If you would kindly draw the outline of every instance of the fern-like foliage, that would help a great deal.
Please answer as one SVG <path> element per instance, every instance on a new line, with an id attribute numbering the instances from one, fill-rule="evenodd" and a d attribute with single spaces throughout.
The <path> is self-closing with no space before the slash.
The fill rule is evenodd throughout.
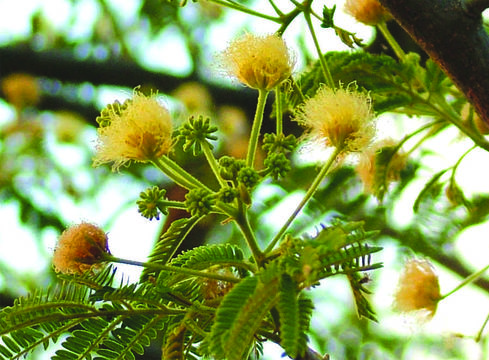
<path id="1" fill-rule="evenodd" d="M 450 82 L 437 65 L 430 60 L 426 62 L 426 67 L 420 66 L 418 54 L 410 53 L 405 61 L 399 62 L 387 55 L 381 54 L 372 54 L 365 52 L 328 52 L 325 56 L 335 83 L 349 84 L 355 82 L 360 88 L 371 92 L 374 108 L 378 114 L 388 111 L 409 107 L 412 114 L 425 115 L 436 115 L 432 109 L 426 106 L 426 102 L 418 94 L 435 92 L 439 94 L 448 91 Z M 313 96 L 322 82 L 322 77 L 319 62 L 317 62 L 299 78 L 298 83 L 304 96 Z M 302 98 L 298 93 L 290 95 L 289 104 L 291 108 L 299 104 Z"/>
<path id="2" fill-rule="evenodd" d="M 267 273 L 266 269 L 263 275 L 267 274 L 267 276 L 255 276 L 246 278 L 233 288 L 223 300 L 217 311 L 214 324 L 209 335 L 210 349 L 211 354 L 217 359 L 237 360 L 246 358 L 251 348 L 252 342 L 256 332 L 261 326 L 263 320 L 270 310 L 276 303 L 278 299 L 278 292 L 279 284 L 278 277 Z"/>
<path id="3" fill-rule="evenodd" d="M 365 317 L 373 321 L 377 321 L 375 316 L 375 312 L 370 304 L 364 295 L 365 294 L 370 294 L 371 292 L 364 287 L 362 283 L 364 279 L 357 273 L 352 273 L 347 275 L 353 294 L 359 318 Z"/>
<path id="4" fill-rule="evenodd" d="M 195 216 L 190 218 L 182 218 L 175 221 L 171 224 L 167 231 L 163 234 L 154 247 L 148 259 L 151 263 L 164 265 L 169 262 L 174 255 L 180 245 L 191 230 L 202 218 Z M 143 280 L 148 279 L 149 276 L 156 276 L 156 272 L 147 268 L 144 268 L 141 277 Z"/>
<path id="5" fill-rule="evenodd" d="M 223 271 L 232 275 L 232 268 L 236 269 L 236 272 L 239 277 L 245 277 L 248 273 L 245 267 L 247 263 L 243 259 L 244 255 L 240 248 L 234 245 L 228 244 L 218 244 L 212 245 L 197 247 L 176 256 L 169 264 L 176 267 L 182 267 L 197 270 L 206 270 L 210 272 L 219 272 Z M 202 301 L 219 295 L 211 293 L 218 288 L 224 289 L 232 284 L 223 283 L 210 279 L 204 279 L 183 274 L 171 272 L 161 272 L 157 280 L 157 287 L 162 293 L 169 289 L 180 294 L 190 301 Z"/>
<path id="6" fill-rule="evenodd" d="M 184 360 L 185 342 L 185 334 L 187 329 L 183 323 L 172 330 L 167 337 L 163 348 L 163 352 L 162 359 L 169 360 Z"/>
<path id="7" fill-rule="evenodd" d="M 118 289 L 112 288 L 114 270 L 110 265 L 106 270 L 97 275 L 90 274 L 69 278 L 64 275 L 61 283 L 53 289 L 39 290 L 26 297 L 16 300 L 13 306 L 3 309 L 0 313 L 0 333 L 2 341 L 0 345 L 0 359 L 7 359 L 11 360 L 24 358 L 41 344 L 46 348 L 52 342 L 56 342 L 61 335 L 69 333 L 68 337 L 61 343 L 62 348 L 51 358 L 55 360 L 76 359 L 89 359 L 96 353 L 99 359 L 134 359 L 136 354 L 144 354 L 144 349 L 163 327 L 166 321 L 173 315 L 182 314 L 182 310 L 167 307 L 146 285 L 137 286 L 133 285 L 122 286 Z"/>
<path id="8" fill-rule="evenodd" d="M 304 345 L 301 341 L 300 327 L 298 325 L 300 321 L 299 311 L 298 290 L 297 285 L 288 274 L 283 274 L 280 279 L 279 299 L 277 305 L 280 318 L 280 331 L 281 345 L 285 351 L 292 359 L 299 355 L 303 357 L 305 348 L 302 346 Z"/>

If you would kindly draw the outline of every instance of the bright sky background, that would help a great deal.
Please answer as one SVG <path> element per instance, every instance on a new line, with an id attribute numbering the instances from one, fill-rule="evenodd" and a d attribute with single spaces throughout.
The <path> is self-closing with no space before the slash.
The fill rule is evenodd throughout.
<path id="1" fill-rule="evenodd" d="M 389 331 L 405 333 L 408 339 L 424 333 L 435 333 L 453 339 L 447 334 L 458 333 L 475 336 L 489 310 L 488 296 L 473 288 L 465 288 L 442 302 L 433 320 L 423 326 L 416 326 L 390 311 L 392 295 L 397 281 L 399 266 L 394 260 L 397 249 L 390 244 L 375 259 L 384 262 L 384 269 L 375 272 L 373 281 L 383 285 L 376 288 L 374 301 L 379 317 L 379 327 Z M 33 276 L 50 266 L 49 255 L 55 245 L 57 234 L 48 230 L 42 235 L 45 254 L 41 254 L 33 244 L 33 234 L 18 224 L 18 210 L 14 204 L 4 204 L 0 209 L 0 250 L 0 256 L 19 271 L 11 276 Z M 135 206 L 131 205 L 120 212 L 108 230 L 111 250 L 114 255 L 144 261 L 150 249 L 159 224 L 140 217 Z M 69 10 L 66 0 L 24 0 L 16 2 L 0 0 L 0 45 L 17 37 L 25 36 L 29 31 L 29 15 L 36 9 L 40 9 L 53 20 L 56 28 L 63 29 L 68 20 Z M 73 223 L 85 221 L 103 224 L 129 200 L 136 200 L 141 188 L 124 180 L 124 175 L 114 174 L 104 193 L 94 204 L 75 208 L 69 203 L 60 203 Z M 178 37 L 168 40 L 151 43 L 139 40 L 136 46 L 147 48 L 147 51 L 134 51 L 145 55 L 141 60 L 147 65 L 184 74 L 190 65 Z M 345 303 L 353 306 L 350 292 L 341 279 L 333 279 L 322 282 L 321 290 L 328 294 L 318 304 L 314 322 L 326 324 L 342 320 L 337 307 Z M 457 180 L 469 196 L 473 193 L 487 191 L 488 175 L 487 167 L 480 165 L 488 163 L 488 154 L 482 151 L 473 151 L 463 162 L 458 172 Z M 489 223 L 468 229 L 461 236 L 456 246 L 475 269 L 485 266 L 488 260 L 487 239 Z M 222 26 L 213 30 L 213 40 L 216 50 L 223 49 L 235 33 L 236 24 L 249 23 L 251 28 L 266 33 L 276 30 L 275 24 L 260 20 L 250 23 L 250 16 L 236 15 L 232 18 L 228 18 Z M 467 148 L 468 141 L 447 143 L 445 135 L 432 144 L 437 153 L 431 160 L 433 168 L 440 169 L 453 164 L 454 154 L 462 154 Z M 86 36 L 84 32 L 94 20 L 98 7 L 95 0 L 81 0 L 76 3 L 78 14 L 76 30 L 71 34 L 74 38 Z M 423 178 L 412 185 L 394 211 L 394 219 L 401 224 L 406 223 L 412 216 L 412 203 L 428 178 Z M 343 5 L 339 4 L 335 19 L 337 24 L 357 33 L 361 38 L 368 39 L 373 30 L 365 26 L 351 23 L 351 19 L 341 11 Z M 137 1 L 113 1 L 119 9 L 120 22 L 130 25 Z M 449 291 L 461 281 L 438 266 L 442 293 Z M 323 32 L 320 38 L 322 50 L 347 49 L 335 36 L 326 37 Z M 122 100 L 128 94 L 108 89 L 102 93 L 101 106 L 116 99 Z M 381 131 L 399 138 L 403 135 L 387 117 Z M 0 102 L 0 126 L 13 118 L 13 112 Z M 280 204 L 281 209 L 293 209 L 302 197 L 298 194 Z M 268 215 L 270 222 L 279 224 L 286 215 L 282 212 L 273 211 Z M 300 30 L 299 23 L 286 32 L 286 39 L 294 39 Z M 467 346 L 476 357 L 477 348 L 471 340 L 464 340 L 456 346 Z M 84 137 L 86 143 L 92 146 L 96 135 L 94 130 L 86 133 Z M 436 354 L 416 353 L 410 358 L 437 359 Z M 73 149 L 63 148 L 62 154 L 73 156 Z M 119 266 L 126 274 L 132 271 L 130 267 Z M 192 16 L 192 3 L 185 10 Z M 129 194 L 127 198 L 121 198 L 120 193 Z M 137 279 L 137 272 L 131 276 Z M 0 286 L 4 285 L 0 276 Z"/>

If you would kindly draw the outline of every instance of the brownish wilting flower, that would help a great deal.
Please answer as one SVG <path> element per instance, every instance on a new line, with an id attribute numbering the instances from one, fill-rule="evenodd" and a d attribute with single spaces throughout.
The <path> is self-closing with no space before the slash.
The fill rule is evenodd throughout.
<path id="1" fill-rule="evenodd" d="M 376 177 L 377 171 L 377 165 L 376 163 L 377 153 L 386 147 L 394 147 L 397 143 L 392 139 L 385 139 L 378 142 L 360 155 L 358 164 L 355 169 L 364 184 L 364 191 L 367 193 L 376 195 L 378 188 L 384 184 L 379 184 L 379 180 L 385 180 L 387 185 L 392 182 L 399 180 L 400 176 L 400 172 L 404 169 L 406 165 L 407 155 L 401 151 L 397 151 L 389 162 L 385 179 L 379 179 Z"/>
<path id="2" fill-rule="evenodd" d="M 405 313 L 409 312 L 424 311 L 429 318 L 435 314 L 438 303 L 441 298 L 439 282 L 438 277 L 429 261 L 422 259 L 412 258 L 405 262 L 404 268 L 400 277 L 397 289 L 394 296 L 394 308 L 399 311 Z"/>
<path id="3" fill-rule="evenodd" d="M 100 266 L 105 258 L 109 253 L 107 237 L 104 231 L 98 227 L 92 224 L 83 222 L 67 229 L 63 232 L 59 239 L 53 255 L 53 265 L 56 271 L 68 274 L 82 274 L 94 267 Z"/>
<path id="4" fill-rule="evenodd" d="M 9 103 L 10 102 L 18 111 L 28 106 L 36 105 L 40 99 L 40 91 L 38 81 L 32 75 L 21 73 L 14 73 L 4 78 L 1 82 L 1 89 Z"/>
<path id="5" fill-rule="evenodd" d="M 345 12 L 354 17 L 358 21 L 367 25 L 376 25 L 384 21 L 388 20 L 391 16 L 389 12 L 382 6 L 378 0 L 346 0 L 345 5 Z"/>

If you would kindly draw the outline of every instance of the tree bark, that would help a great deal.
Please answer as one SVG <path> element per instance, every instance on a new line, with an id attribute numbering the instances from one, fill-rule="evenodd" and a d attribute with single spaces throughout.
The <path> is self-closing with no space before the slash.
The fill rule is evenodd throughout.
<path id="1" fill-rule="evenodd" d="M 489 124 L 489 37 L 483 26 L 481 13 L 485 6 L 485 2 L 466 2 L 462 0 L 380 0 L 383 6 L 389 10 L 395 19 L 447 74 L 474 106 L 478 114 Z"/>

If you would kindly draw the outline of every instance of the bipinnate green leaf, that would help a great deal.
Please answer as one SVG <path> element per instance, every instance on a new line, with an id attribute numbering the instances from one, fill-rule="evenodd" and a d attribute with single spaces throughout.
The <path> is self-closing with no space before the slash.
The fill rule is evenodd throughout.
<path id="1" fill-rule="evenodd" d="M 287 274 L 283 274 L 280 279 L 279 298 L 277 305 L 280 321 L 280 332 L 281 344 L 287 355 L 293 358 L 303 354 L 304 348 L 300 349 L 301 341 L 301 334 L 299 309 L 298 294 L 298 288 L 292 277 Z"/>
<path id="2" fill-rule="evenodd" d="M 174 221 L 157 242 L 148 258 L 150 263 L 164 265 L 168 263 L 174 255 L 180 245 L 191 230 L 203 217 L 194 216 L 189 218 L 182 218 Z M 141 277 L 143 280 L 148 278 L 150 276 L 154 276 L 156 275 L 155 271 L 144 267 Z"/>
<path id="3" fill-rule="evenodd" d="M 335 83 L 347 85 L 355 82 L 359 88 L 369 91 L 373 101 L 374 110 L 378 114 L 396 109 L 410 107 L 425 115 L 433 115 L 425 105 L 425 100 L 419 94 L 426 91 L 441 91 L 439 86 L 426 88 L 419 83 L 417 74 L 424 73 L 425 69 L 419 64 L 419 58 L 408 53 L 410 61 L 400 62 L 385 54 L 373 54 L 357 51 L 359 52 L 328 52 L 325 56 Z M 321 69 L 318 61 L 300 76 L 297 82 L 303 94 L 307 97 L 312 97 L 318 89 L 321 83 Z M 429 64 L 429 76 L 436 77 L 437 84 L 446 81 L 446 76 L 438 71 L 435 64 Z M 289 107 L 293 108 L 302 102 L 302 96 L 294 92 L 288 99 Z"/>
<path id="4" fill-rule="evenodd" d="M 414 203 L 413 208 L 413 212 L 417 213 L 421 205 L 426 199 L 431 198 L 435 198 L 440 193 L 441 189 L 441 185 L 439 181 L 440 179 L 450 168 L 448 168 L 438 172 L 434 174 L 431 178 L 425 185 L 418 195 Z"/>
<path id="5" fill-rule="evenodd" d="M 374 195 L 381 203 L 384 196 L 388 189 L 389 179 L 389 169 L 391 162 L 393 158 L 397 152 L 398 148 L 397 146 L 387 146 L 378 150 L 375 155 L 375 163 L 374 170 L 375 168 L 374 180 L 374 189 L 373 187 Z"/>
<path id="6" fill-rule="evenodd" d="M 370 294 L 371 292 L 364 287 L 362 283 L 364 279 L 357 273 L 347 274 L 353 294 L 357 311 L 359 318 L 364 317 L 373 321 L 377 321 L 373 308 L 367 299 L 364 294 Z"/>
<path id="7" fill-rule="evenodd" d="M 210 335 L 210 350 L 213 356 L 217 359 L 237 360 L 246 359 L 254 339 L 256 333 L 262 324 L 262 322 L 278 300 L 279 286 L 279 275 L 275 267 L 271 266 L 271 268 L 266 269 L 260 274 L 256 276 L 245 278 L 238 284 L 225 296 L 216 313 L 216 317 Z"/>

